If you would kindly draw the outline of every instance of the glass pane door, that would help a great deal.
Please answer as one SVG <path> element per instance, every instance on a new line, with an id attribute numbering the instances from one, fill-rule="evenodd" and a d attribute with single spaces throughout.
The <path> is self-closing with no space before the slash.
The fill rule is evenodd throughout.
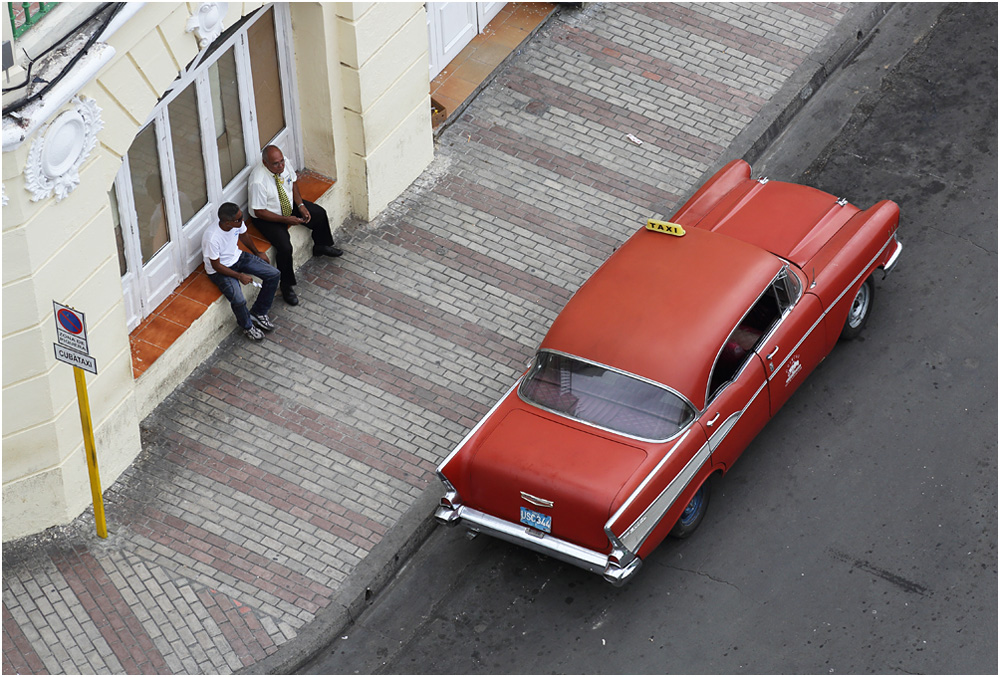
<path id="1" fill-rule="evenodd" d="M 260 19 L 249 28 L 247 38 L 249 51 L 258 129 L 259 147 L 263 148 L 270 141 L 285 127 L 285 119 L 282 101 L 282 93 L 275 33 L 274 12 L 272 7 Z"/>
<path id="2" fill-rule="evenodd" d="M 188 223 L 200 209 L 208 202 L 208 196 L 202 144 L 196 86 L 193 82 L 169 104 L 168 113 L 170 124 L 175 173 L 177 181 L 179 209 L 182 223 Z"/>
<path id="3" fill-rule="evenodd" d="M 176 251 L 167 217 L 160 163 L 161 144 L 157 134 L 158 121 L 141 130 L 129 151 L 126 162 L 132 198 L 134 224 L 138 239 L 141 268 L 136 273 L 145 314 L 158 306 L 180 281 L 176 263 Z"/>
<path id="4" fill-rule="evenodd" d="M 220 170 L 223 186 L 227 185 L 247 164 L 247 157 L 243 137 L 243 127 L 235 57 L 233 48 L 229 48 L 209 69 L 209 76 Z"/>
<path id="5" fill-rule="evenodd" d="M 154 124 L 150 124 L 140 132 L 129 151 L 130 175 L 139 235 L 142 264 L 146 265 L 171 240 L 167 223 Z"/>

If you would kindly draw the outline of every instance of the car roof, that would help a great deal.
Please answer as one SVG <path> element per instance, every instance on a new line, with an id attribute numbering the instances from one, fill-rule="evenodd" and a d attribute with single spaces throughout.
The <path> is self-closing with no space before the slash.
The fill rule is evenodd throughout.
<path id="1" fill-rule="evenodd" d="M 559 351 L 634 374 L 673 388 L 691 401 L 697 409 L 703 409 L 710 372 L 721 345 L 754 302 L 782 268 L 783 262 L 771 253 L 723 234 L 690 227 L 682 237 L 642 229 L 623 244 L 572 297 L 542 340 L 541 349 Z"/>

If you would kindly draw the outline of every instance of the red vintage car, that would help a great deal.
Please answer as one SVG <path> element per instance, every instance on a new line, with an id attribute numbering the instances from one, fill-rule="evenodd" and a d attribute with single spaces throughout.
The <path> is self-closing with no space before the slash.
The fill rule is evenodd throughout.
<path id="1" fill-rule="evenodd" d="M 897 238 L 899 207 L 887 199 L 863 211 L 844 200 L 806 186 L 752 178 L 749 164 L 737 159 L 718 172 L 667 222 L 651 220 L 623 244 L 574 295 L 551 326 L 529 368 L 437 469 L 447 491 L 435 513 L 439 521 L 495 536 L 598 573 L 617 586 L 632 578 L 646 556 L 668 535 L 684 538 L 697 528 L 707 509 L 712 479 L 730 469 L 748 444 L 841 338 L 851 339 L 863 329 L 873 306 L 875 271 L 890 272 L 903 248 Z"/>

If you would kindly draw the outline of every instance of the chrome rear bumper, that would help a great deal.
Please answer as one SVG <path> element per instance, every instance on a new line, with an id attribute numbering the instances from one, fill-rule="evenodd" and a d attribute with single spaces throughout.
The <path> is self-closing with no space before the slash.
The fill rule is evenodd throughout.
<path id="1" fill-rule="evenodd" d="M 524 526 L 503 520 L 465 506 L 452 507 L 442 504 L 435 510 L 435 518 L 445 525 L 454 526 L 460 523 L 472 531 L 484 533 L 598 574 L 615 586 L 621 586 L 635 574 L 641 566 L 641 560 L 635 557 L 624 568 L 607 555 L 588 549 Z"/>

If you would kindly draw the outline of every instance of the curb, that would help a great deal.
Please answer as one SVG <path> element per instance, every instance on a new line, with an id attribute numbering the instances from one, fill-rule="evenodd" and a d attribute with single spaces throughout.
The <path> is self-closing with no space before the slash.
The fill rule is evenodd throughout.
<path id="1" fill-rule="evenodd" d="M 329 605 L 293 639 L 280 646 L 277 651 L 258 663 L 239 670 L 236 674 L 290 674 L 303 667 L 327 647 L 332 639 L 353 623 L 382 591 L 436 528 L 433 513 L 443 489 L 433 480 L 381 541 L 359 565 Z M 741 157 L 752 165 L 758 159 L 833 72 L 845 63 L 871 39 L 875 28 L 896 3 L 865 3 L 852 8 L 806 63 L 793 74 L 765 107 L 734 140 L 716 163 L 711 166 L 695 184 L 697 188 L 734 157 Z M 495 69 L 493 73 L 434 133 L 435 140 L 465 109 L 534 34 L 534 32 Z M 560 8 L 556 8 L 534 31 L 540 30 Z"/>
<path id="2" fill-rule="evenodd" d="M 806 104 L 823 83 L 841 66 L 867 45 L 874 35 L 874 29 L 896 3 L 862 3 L 852 8 L 836 28 L 820 45 L 814 53 L 784 84 L 774 97 L 734 140 L 720 159 L 710 167 L 696 184 L 696 188 L 700 186 L 733 158 L 740 157 L 752 165 L 759 159 L 770 144 L 779 136 L 793 118 Z"/>
<path id="3" fill-rule="evenodd" d="M 380 592 L 384 590 L 407 561 L 431 534 L 437 526 L 432 514 L 443 493 L 435 478 L 400 519 L 347 579 L 328 607 L 317 614 L 314 620 L 304 627 L 296 637 L 282 645 L 274 653 L 257 663 L 239 670 L 234 674 L 292 674 L 319 655 L 332 639 L 353 623 Z"/>

